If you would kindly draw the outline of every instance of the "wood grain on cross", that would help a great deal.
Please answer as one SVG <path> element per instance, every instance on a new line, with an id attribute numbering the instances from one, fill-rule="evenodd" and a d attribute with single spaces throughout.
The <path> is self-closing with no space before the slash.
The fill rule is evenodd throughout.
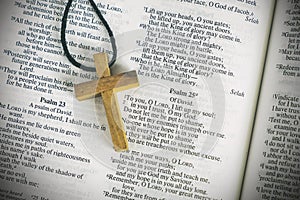
<path id="1" fill-rule="evenodd" d="M 106 115 L 113 144 L 116 151 L 121 151 L 128 150 L 128 143 L 122 120 L 118 103 L 115 93 L 116 92 L 139 86 L 136 71 L 132 71 L 112 76 L 111 77 L 110 70 L 108 64 L 108 59 L 106 53 L 99 53 L 94 55 L 94 60 L 97 74 L 100 79 L 78 84 L 74 86 L 76 98 L 79 100 L 84 100 L 93 97 L 98 94 L 101 94 L 103 103 L 105 108 Z"/>

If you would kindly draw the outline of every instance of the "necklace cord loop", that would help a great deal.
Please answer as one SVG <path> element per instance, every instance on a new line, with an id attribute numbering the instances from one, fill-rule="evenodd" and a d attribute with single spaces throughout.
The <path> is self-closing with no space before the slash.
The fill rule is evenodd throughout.
<path id="1" fill-rule="evenodd" d="M 69 61 L 75 66 L 86 71 L 92 71 L 92 72 L 96 71 L 94 67 L 89 67 L 79 63 L 72 57 L 68 49 L 66 38 L 66 37 L 67 17 L 73 0 L 69 0 L 67 4 L 63 15 L 61 27 L 61 41 L 64 52 Z M 107 31 L 110 38 L 113 53 L 112 58 L 109 64 L 110 67 L 115 63 L 117 55 L 117 49 L 116 45 L 115 38 L 112 31 L 107 22 L 101 13 L 97 6 L 93 0 L 89 0 L 90 3 L 99 18 Z"/>

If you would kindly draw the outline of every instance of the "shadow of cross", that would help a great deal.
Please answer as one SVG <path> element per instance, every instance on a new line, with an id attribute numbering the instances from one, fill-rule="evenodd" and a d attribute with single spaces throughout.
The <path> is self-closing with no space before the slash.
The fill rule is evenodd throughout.
<path id="1" fill-rule="evenodd" d="M 137 75 L 135 70 L 111 76 L 110 71 L 108 64 L 108 59 L 106 53 L 98 53 L 94 55 L 94 60 L 97 74 L 100 79 L 77 84 L 74 85 L 75 93 L 76 98 L 81 101 L 89 98 L 93 97 L 98 94 L 101 94 L 103 103 L 105 110 L 110 132 L 112 139 L 113 144 L 116 151 L 123 151 L 128 150 L 128 143 L 122 120 L 118 103 L 117 98 L 115 95 L 115 92 L 121 91 L 135 87 L 139 86 Z"/>

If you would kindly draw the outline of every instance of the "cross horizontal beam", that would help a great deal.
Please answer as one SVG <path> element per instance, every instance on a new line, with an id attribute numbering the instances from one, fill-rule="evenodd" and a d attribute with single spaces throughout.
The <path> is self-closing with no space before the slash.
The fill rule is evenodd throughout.
<path id="1" fill-rule="evenodd" d="M 81 101 L 95 96 L 96 95 L 108 90 L 113 90 L 114 92 L 118 92 L 124 90 L 130 89 L 138 86 L 139 85 L 137 75 L 135 70 L 123 73 L 112 76 L 103 77 L 100 79 L 95 80 L 82 83 L 74 85 L 75 93 L 77 99 Z"/>

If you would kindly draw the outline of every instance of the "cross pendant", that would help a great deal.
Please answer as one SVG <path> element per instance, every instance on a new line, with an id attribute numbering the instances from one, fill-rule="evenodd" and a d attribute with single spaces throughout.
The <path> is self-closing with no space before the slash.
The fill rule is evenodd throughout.
<path id="1" fill-rule="evenodd" d="M 101 94 L 105 110 L 110 132 L 112 139 L 113 144 L 116 151 L 121 151 L 128 150 L 128 143 L 121 116 L 117 99 L 114 92 L 117 92 L 139 86 L 136 71 L 131 71 L 111 76 L 110 71 L 108 64 L 108 59 L 106 53 L 98 53 L 94 55 L 94 60 L 97 74 L 99 78 L 98 80 L 89 81 L 84 83 L 76 84 L 74 86 L 75 91 L 75 95 L 78 100 L 84 100 L 93 97 L 98 94 Z"/>

